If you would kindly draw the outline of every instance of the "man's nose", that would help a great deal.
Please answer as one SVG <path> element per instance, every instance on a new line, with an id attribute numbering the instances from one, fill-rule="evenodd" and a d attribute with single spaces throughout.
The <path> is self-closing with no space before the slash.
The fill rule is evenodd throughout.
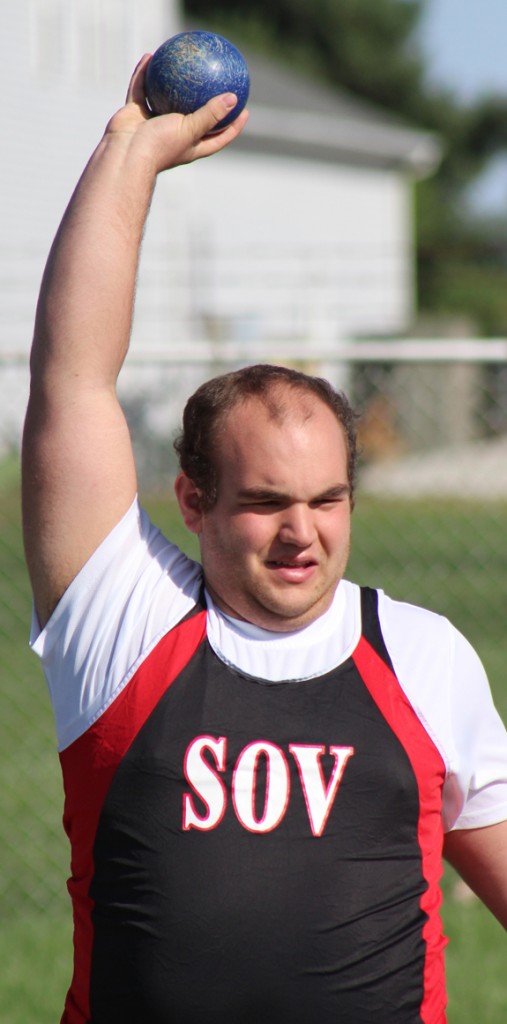
<path id="1" fill-rule="evenodd" d="M 315 539 L 316 532 L 312 509 L 303 504 L 294 504 L 285 509 L 282 515 L 278 533 L 281 541 L 286 544 L 292 544 L 302 548 L 310 546 Z"/>

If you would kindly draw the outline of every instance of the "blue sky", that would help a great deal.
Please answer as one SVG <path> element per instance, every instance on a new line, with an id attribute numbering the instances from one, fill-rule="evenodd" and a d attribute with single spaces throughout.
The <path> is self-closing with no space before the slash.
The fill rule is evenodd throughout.
<path id="1" fill-rule="evenodd" d="M 427 0 L 427 10 L 420 24 L 420 35 L 428 62 L 429 80 L 439 84 L 451 87 L 463 101 L 470 102 L 485 95 L 498 94 L 507 96 L 507 0 Z M 494 159 L 485 173 L 469 193 L 472 205 L 480 211 L 505 214 L 507 210 L 507 154 Z"/>
<path id="2" fill-rule="evenodd" d="M 507 95 L 507 0 L 426 0 L 428 10 L 421 22 L 421 36 L 428 59 L 431 79 L 452 86 L 465 101 L 487 93 L 498 92 Z"/>

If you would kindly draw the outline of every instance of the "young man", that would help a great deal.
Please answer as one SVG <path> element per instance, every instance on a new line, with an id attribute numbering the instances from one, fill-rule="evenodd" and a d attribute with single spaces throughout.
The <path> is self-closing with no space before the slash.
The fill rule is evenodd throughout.
<path id="1" fill-rule="evenodd" d="M 35 601 L 33 645 L 43 662 L 54 707 L 65 788 L 65 824 L 72 847 L 71 891 L 75 926 L 75 969 L 63 1019 L 69 1024 L 247 1023 L 337 1021 L 341 1024 L 441 1024 L 445 1021 L 444 944 L 439 916 L 441 849 L 507 927 L 507 741 L 476 654 L 446 620 L 343 580 L 349 548 L 355 453 L 353 415 L 346 400 L 324 382 L 279 368 L 254 367 L 205 384 L 186 405 L 176 492 L 185 523 L 199 537 L 202 566 L 188 560 L 153 527 L 136 502 L 136 477 L 128 431 L 114 389 L 127 350 L 140 241 L 156 177 L 162 170 L 219 151 L 242 131 L 245 113 L 221 135 L 208 134 L 235 100 L 219 96 L 194 115 L 149 118 L 143 95 L 144 58 L 134 75 L 125 107 L 112 119 L 71 200 L 49 257 L 38 305 L 23 458 L 25 542 Z"/>

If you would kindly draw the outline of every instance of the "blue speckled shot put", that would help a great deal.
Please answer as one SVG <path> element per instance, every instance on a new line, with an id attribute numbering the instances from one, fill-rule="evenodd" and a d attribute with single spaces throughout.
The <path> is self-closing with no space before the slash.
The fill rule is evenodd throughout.
<path id="1" fill-rule="evenodd" d="M 180 33 L 163 43 L 153 55 L 147 67 L 145 77 L 145 94 L 149 108 L 154 115 L 176 112 L 186 114 L 194 112 L 214 96 L 229 92 L 235 93 L 238 99 L 237 105 L 217 126 L 215 131 L 221 130 L 238 117 L 247 102 L 250 84 L 248 69 L 244 58 L 235 46 L 220 35 L 200 30 Z"/>

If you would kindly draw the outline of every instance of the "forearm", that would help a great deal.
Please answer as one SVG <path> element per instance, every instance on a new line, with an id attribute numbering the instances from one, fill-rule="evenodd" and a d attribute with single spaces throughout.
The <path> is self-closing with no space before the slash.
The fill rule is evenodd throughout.
<path id="1" fill-rule="evenodd" d="M 44 275 L 37 311 L 32 359 L 33 389 L 50 381 L 52 394 L 59 385 L 65 389 L 70 378 L 74 385 L 113 386 L 128 347 L 140 243 L 156 178 L 159 172 L 215 153 L 227 146 L 241 131 L 248 116 L 246 110 L 223 132 L 210 136 L 213 127 L 235 105 L 235 97 L 228 95 L 215 98 L 199 111 L 189 116 L 173 115 L 151 118 L 145 105 L 143 85 L 147 56 L 140 63 L 131 81 L 126 105 L 111 119 L 103 139 L 88 164 L 72 198 L 52 247 Z"/>
<path id="2" fill-rule="evenodd" d="M 481 828 L 454 831 L 447 834 L 444 846 L 444 855 L 466 882 L 498 919 L 507 930 L 507 820 L 497 824 Z"/>

